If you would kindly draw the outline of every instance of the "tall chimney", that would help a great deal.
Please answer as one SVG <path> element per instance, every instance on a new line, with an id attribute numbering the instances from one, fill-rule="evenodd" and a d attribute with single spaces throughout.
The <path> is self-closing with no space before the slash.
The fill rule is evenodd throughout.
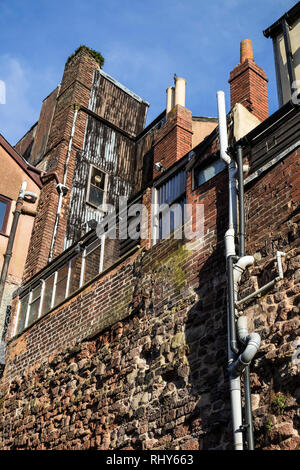
<path id="1" fill-rule="evenodd" d="M 233 108 L 236 103 L 240 103 L 261 121 L 264 121 L 268 116 L 268 103 L 267 84 L 268 80 L 263 69 L 256 64 L 253 57 L 253 49 L 251 40 L 246 39 L 241 41 L 240 48 L 240 62 L 232 71 L 229 78 L 231 97 L 231 108 Z"/>
<path id="2" fill-rule="evenodd" d="M 186 81 L 184 78 L 180 78 L 176 76 L 175 77 L 174 79 L 175 83 L 175 106 L 179 104 L 180 105 L 184 107 L 185 107 L 185 95 Z"/>
<path id="3" fill-rule="evenodd" d="M 166 118 L 165 124 L 156 132 L 153 145 L 154 157 L 154 166 L 153 177 L 158 176 L 162 170 L 166 170 L 174 164 L 178 160 L 191 150 L 192 146 L 192 112 L 185 107 L 185 95 L 186 79 L 174 76 L 175 87 L 168 87 L 166 91 L 167 95 Z M 160 166 L 161 170 L 158 169 Z"/>
<path id="4" fill-rule="evenodd" d="M 167 115 L 175 105 L 175 88 L 173 87 L 168 87 L 166 91 L 167 95 L 166 116 Z"/>

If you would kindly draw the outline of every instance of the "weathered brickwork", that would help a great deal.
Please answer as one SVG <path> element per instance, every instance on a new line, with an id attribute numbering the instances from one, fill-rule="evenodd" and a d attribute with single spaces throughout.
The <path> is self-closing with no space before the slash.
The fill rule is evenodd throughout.
<path id="1" fill-rule="evenodd" d="M 265 73 L 262 68 L 257 65 L 252 59 L 248 59 L 236 66 L 230 74 L 229 84 L 230 82 L 231 105 L 231 109 L 237 103 L 241 103 L 261 121 L 264 121 L 268 116 L 268 101 L 267 84 L 268 80 Z"/>
<path id="2" fill-rule="evenodd" d="M 2 445 L 6 448 L 123 448 L 143 449 L 177 447 L 189 449 L 216 447 L 220 445 L 220 439 L 225 440 L 230 413 L 229 406 L 221 398 L 226 392 L 224 364 L 226 337 L 224 318 L 218 306 L 220 302 L 218 289 L 208 302 L 215 303 L 216 316 L 207 315 L 208 305 L 197 302 L 198 295 L 188 285 L 188 266 L 192 265 L 191 256 L 177 240 L 170 240 L 156 246 L 151 252 L 138 254 L 118 272 L 89 289 L 74 301 L 78 308 L 66 306 L 44 320 L 17 340 L 11 351 L 22 369 L 31 356 L 41 364 L 12 382 L 4 405 L 7 417 L 15 415 L 14 400 L 23 397 L 19 417 L 13 424 L 15 430 L 12 435 L 5 423 Z M 22 432 L 24 420 L 22 409 L 27 399 L 23 394 L 23 385 L 27 388 L 31 404 L 26 435 Z M 52 347 L 57 334 L 69 344 L 62 353 L 55 354 Z M 37 343 L 51 354 L 45 362 Z M 214 278 L 214 285 L 224 284 L 224 277 Z M 16 430 L 24 436 L 16 442 L 13 436 Z M 75 346 L 70 344 L 76 335 L 77 339 Z M 206 335 L 211 328 L 216 334 Z M 207 357 L 206 347 L 212 350 Z M 104 329 L 108 324 L 113 324 L 112 328 Z M 80 343 L 88 335 L 93 337 Z M 98 315 L 92 312 L 100 308 Z M 99 329 L 104 331 L 95 335 Z"/>
<path id="3" fill-rule="evenodd" d="M 232 448 L 231 421 L 227 366 L 226 286 L 223 237 L 227 227 L 227 172 L 224 171 L 194 191 L 190 192 L 191 174 L 188 179 L 188 200 L 204 204 L 205 222 L 203 243 L 190 252 L 179 240 L 166 240 L 152 247 L 144 243 L 142 248 L 118 265 L 109 270 L 67 302 L 51 312 L 8 345 L 8 361 L 2 386 L 0 447 L 4 449 L 228 449 Z M 277 276 L 277 268 L 274 258 L 276 250 L 284 251 L 286 256 L 283 260 L 284 278 L 261 297 L 250 302 L 243 308 L 249 319 L 249 330 L 260 332 L 263 342 L 251 367 L 251 377 L 256 447 L 262 449 L 296 449 L 300 447 L 299 428 L 300 383 L 295 341 L 299 338 L 300 276 L 300 251 L 298 227 L 299 187 L 299 148 L 246 187 L 245 201 L 247 221 L 247 253 L 255 256 L 256 262 L 242 278 L 241 293 L 242 297 Z M 149 190 L 144 199 L 150 200 Z"/>
<path id="4" fill-rule="evenodd" d="M 180 105 L 176 105 L 168 114 L 166 123 L 164 125 L 156 134 L 154 140 L 154 146 L 153 150 L 154 154 L 154 163 L 160 162 L 165 170 L 169 168 L 173 164 L 191 150 L 192 146 L 192 112 Z M 158 176 L 160 172 L 153 170 L 154 177 Z"/>

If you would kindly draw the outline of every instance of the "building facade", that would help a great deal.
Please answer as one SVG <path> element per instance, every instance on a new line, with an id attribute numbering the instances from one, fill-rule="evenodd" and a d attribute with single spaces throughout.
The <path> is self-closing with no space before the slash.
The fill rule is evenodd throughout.
<path id="1" fill-rule="evenodd" d="M 0 268 L 1 275 L 0 308 L 1 366 L 5 363 L 4 356 L 4 338 L 9 318 L 13 292 L 18 288 L 22 281 L 23 274 L 34 221 L 36 213 L 38 197 L 42 186 L 39 170 L 26 162 L 6 140 L 1 134 L 0 137 L 0 150 L 1 168 L 4 169 L 0 184 L 0 251 L 1 255 Z M 29 193 L 36 195 L 36 199 L 19 202 L 19 197 L 22 187 Z"/>
<path id="2" fill-rule="evenodd" d="M 146 450 L 155 449 L 196 450 L 233 448 L 231 397 L 232 365 L 237 369 L 242 365 L 242 425 L 248 424 L 246 396 L 247 378 L 243 355 L 246 350 L 241 339 L 233 363 L 227 360 L 229 300 L 227 250 L 229 196 L 238 188 L 238 221 L 233 219 L 235 266 L 246 256 L 240 244 L 243 238 L 248 259 L 247 269 L 241 269 L 233 309 L 233 334 L 241 317 L 248 319 L 249 334 L 258 334 L 261 343 L 250 365 L 253 425 L 256 449 L 299 449 L 299 285 L 300 251 L 298 226 L 300 197 L 299 137 L 300 121 L 298 105 L 290 101 L 268 117 L 267 76 L 254 60 L 250 40 L 241 43 L 240 62 L 230 74 L 231 109 L 227 116 L 226 133 L 230 147 L 230 164 L 236 165 L 233 183 L 228 184 L 227 164 L 222 159 L 222 135 L 216 119 L 194 117 L 185 105 L 185 81 L 175 76 L 175 86 L 167 89 L 167 109 L 144 130 L 146 103 L 106 75 L 84 48 L 66 66 L 57 97 L 46 145 L 37 165 L 45 174 L 22 285 L 15 294 L 7 339 L 6 364 L 1 385 L 1 425 L 0 446 L 4 449 L 99 449 Z M 112 211 L 107 204 L 116 206 L 117 237 L 110 237 Z M 237 430 L 246 448 L 252 445 L 245 425 Z M 121 196 L 129 199 L 126 207 L 114 203 Z M 30 138 L 32 150 L 36 142 L 32 131 Z M 192 212 L 181 211 L 187 203 Z M 237 185 L 237 167 L 242 174 Z M 245 221 L 244 228 L 240 214 L 243 209 Z M 143 206 L 139 215 L 132 209 Z"/>

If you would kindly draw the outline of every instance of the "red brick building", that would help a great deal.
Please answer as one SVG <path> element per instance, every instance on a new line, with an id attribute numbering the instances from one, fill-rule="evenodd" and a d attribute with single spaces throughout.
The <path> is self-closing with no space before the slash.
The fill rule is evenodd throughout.
<path id="1" fill-rule="evenodd" d="M 221 133 L 216 119 L 194 117 L 185 106 L 184 80 L 176 77 L 175 86 L 167 89 L 167 109 L 144 130 L 147 103 L 103 72 L 85 47 L 66 65 L 61 85 L 43 105 L 35 136 L 31 136 L 31 149 L 41 148 L 42 134 L 48 136 L 41 155 L 31 153 L 28 158 L 45 172 L 23 283 L 15 294 L 12 319 L 7 337 L 7 357 L 1 388 L 1 424 L 0 447 L 4 449 L 157 449 L 196 450 L 233 448 L 230 396 L 232 372 L 228 373 L 228 305 L 230 301 L 224 237 L 228 232 L 228 204 L 230 192 L 238 188 L 239 210 L 234 224 L 235 267 L 245 255 L 240 245 L 244 236 L 246 253 L 254 259 L 242 273 L 233 307 L 235 332 L 237 317 L 247 317 L 249 332 L 260 335 L 261 344 L 249 366 L 255 447 L 261 449 L 297 449 L 300 443 L 298 414 L 299 394 L 299 286 L 300 251 L 298 226 L 300 197 L 299 137 L 300 119 L 298 106 L 290 101 L 268 117 L 267 77 L 253 59 L 251 43 L 242 41 L 240 62 L 230 74 L 231 109 L 227 116 L 227 133 L 230 146 L 230 162 L 236 166 L 234 185 L 229 186 L 227 166 L 220 156 Z M 130 210 L 137 202 L 148 209 L 138 221 L 148 235 L 134 238 L 127 234 L 113 238 L 99 234 L 99 227 L 105 227 L 108 204 L 115 203 L 118 196 L 129 197 L 129 208 L 117 207 L 118 228 L 125 216 L 125 229 L 135 227 L 137 215 Z M 194 238 L 176 236 L 190 221 L 195 229 L 197 205 L 204 210 L 204 224 Z M 249 424 L 246 369 L 240 374 L 242 386 L 241 425 Z M 251 446 L 249 433 L 242 426 L 238 430 L 246 448 Z M 187 202 L 192 208 L 192 219 L 183 218 L 180 210 Z M 175 211 L 156 211 L 154 204 L 176 205 Z M 234 365 L 246 350 L 240 337 Z M 245 231 L 240 216 L 243 208 Z"/>

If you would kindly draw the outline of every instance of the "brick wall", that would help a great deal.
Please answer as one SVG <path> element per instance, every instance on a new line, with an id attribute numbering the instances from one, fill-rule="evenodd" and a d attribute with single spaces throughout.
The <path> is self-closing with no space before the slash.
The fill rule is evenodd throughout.
<path id="1" fill-rule="evenodd" d="M 261 121 L 264 121 L 268 116 L 268 99 L 267 84 L 268 80 L 265 73 L 262 68 L 257 65 L 252 59 L 248 59 L 236 66 L 230 74 L 229 84 L 230 82 L 231 110 L 236 103 L 241 103 Z"/>
<path id="2" fill-rule="evenodd" d="M 204 204 L 205 214 L 204 240 L 191 252 L 177 239 L 162 241 L 149 250 L 143 248 L 103 275 L 67 302 L 44 317 L 8 346 L 8 362 L 2 387 L 0 448 L 66 449 L 230 449 L 232 445 L 231 419 L 227 367 L 226 287 L 223 238 L 227 225 L 227 174 L 226 170 L 191 193 L 188 178 L 188 200 Z M 299 334 L 299 287 L 300 253 L 298 221 L 300 165 L 298 148 L 264 175 L 246 187 L 247 237 L 246 253 L 255 255 L 256 262 L 243 277 L 241 289 L 242 296 L 276 276 L 274 257 L 277 248 L 287 253 L 284 269 L 285 278 L 270 291 L 246 306 L 245 311 L 249 318 L 249 330 L 259 332 L 262 337 L 262 345 L 251 367 L 255 434 L 258 449 L 296 449 L 300 445 L 298 412 L 299 392 L 299 366 L 295 362 L 295 341 Z"/>
<path id="3" fill-rule="evenodd" d="M 180 105 L 176 105 L 168 114 L 166 122 L 156 134 L 154 138 L 153 150 L 154 154 L 154 163 L 161 162 L 166 171 L 173 164 L 191 150 L 192 146 L 192 112 Z M 154 177 L 158 176 L 161 173 L 154 170 Z"/>

